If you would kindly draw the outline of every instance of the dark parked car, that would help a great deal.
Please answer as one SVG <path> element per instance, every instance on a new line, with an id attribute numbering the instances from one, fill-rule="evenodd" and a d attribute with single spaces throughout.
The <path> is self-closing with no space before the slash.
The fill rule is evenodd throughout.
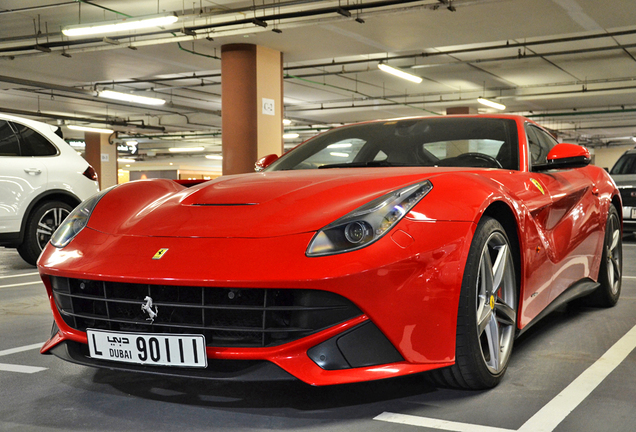
<path id="1" fill-rule="evenodd" d="M 636 232 L 636 149 L 632 149 L 625 152 L 618 160 L 609 172 L 617 185 L 622 197 L 623 205 L 623 233 L 630 233 Z"/>

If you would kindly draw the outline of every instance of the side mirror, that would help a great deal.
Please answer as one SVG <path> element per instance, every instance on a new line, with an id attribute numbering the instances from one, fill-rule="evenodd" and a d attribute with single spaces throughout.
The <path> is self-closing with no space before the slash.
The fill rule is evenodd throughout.
<path id="1" fill-rule="evenodd" d="M 259 159 L 255 164 L 255 171 L 258 172 L 262 171 L 274 162 L 280 157 L 275 154 L 269 154 Z"/>
<path id="2" fill-rule="evenodd" d="M 553 147 L 547 156 L 547 163 L 545 169 L 573 168 L 586 167 L 591 161 L 591 157 L 588 149 L 580 145 L 565 143 L 560 143 Z"/>

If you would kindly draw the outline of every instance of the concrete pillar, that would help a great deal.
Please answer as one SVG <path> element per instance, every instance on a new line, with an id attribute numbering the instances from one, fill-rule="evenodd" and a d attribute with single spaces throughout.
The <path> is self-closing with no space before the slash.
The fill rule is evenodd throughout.
<path id="1" fill-rule="evenodd" d="M 477 114 L 477 110 L 469 107 L 451 107 L 446 109 L 446 114 L 449 115 L 460 115 L 473 114 Z"/>
<path id="2" fill-rule="evenodd" d="M 109 134 L 103 134 L 91 132 L 85 132 L 85 141 L 86 145 L 85 152 L 85 158 L 90 165 L 97 171 L 100 189 L 104 189 L 114 185 L 118 184 L 118 180 L 117 145 L 108 143 Z"/>
<path id="3" fill-rule="evenodd" d="M 254 172 L 254 164 L 260 157 L 274 153 L 280 155 L 283 150 L 282 130 L 283 104 L 283 76 L 282 53 L 268 48 L 249 44 L 230 44 L 222 47 L 222 131 L 223 175 Z"/>

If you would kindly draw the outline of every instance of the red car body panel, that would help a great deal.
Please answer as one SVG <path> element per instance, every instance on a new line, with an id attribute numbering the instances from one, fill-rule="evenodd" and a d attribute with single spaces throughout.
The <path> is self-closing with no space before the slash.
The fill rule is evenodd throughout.
<path id="1" fill-rule="evenodd" d="M 206 347 L 209 359 L 258 359 L 270 361 L 305 382 L 318 385 L 354 382 L 403 375 L 451 365 L 455 362 L 455 336 L 460 287 L 471 241 L 479 220 L 486 211 L 506 211 L 515 221 L 520 254 L 518 329 L 523 329 L 569 286 L 582 279 L 597 280 L 607 211 L 612 202 L 620 199 L 616 187 L 603 170 L 593 166 L 550 172 L 529 172 L 528 167 L 529 153 L 524 130 L 526 119 L 512 116 L 495 116 L 518 121 L 520 171 L 499 169 L 407 167 L 266 172 L 224 177 L 188 188 L 167 180 L 141 181 L 122 185 L 103 195 L 86 227 L 63 249 L 47 246 L 38 263 L 59 331 L 41 348 L 44 353 L 66 339 L 87 344 L 86 333 L 70 328 L 59 315 L 51 287 L 50 276 L 117 282 L 216 287 L 302 289 L 329 291 L 349 299 L 364 314 L 312 335 L 279 346 L 259 348 Z M 346 253 L 320 257 L 307 257 L 305 251 L 316 231 L 375 198 L 427 178 L 434 188 L 386 235 L 368 247 Z M 401 362 L 342 370 L 323 370 L 307 356 L 307 349 L 370 319 L 405 359 Z M 160 248 L 169 248 L 160 260 L 151 259 Z"/>

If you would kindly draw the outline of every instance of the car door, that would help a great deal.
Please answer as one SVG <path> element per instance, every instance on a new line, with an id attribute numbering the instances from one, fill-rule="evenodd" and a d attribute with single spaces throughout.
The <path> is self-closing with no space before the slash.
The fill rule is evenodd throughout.
<path id="1" fill-rule="evenodd" d="M 551 301 L 576 281 L 589 276 L 602 236 L 600 202 L 597 189 L 585 168 L 553 170 L 532 170 L 532 178 L 550 198 L 549 203 L 536 214 L 536 220 L 545 243 L 546 254 L 549 260 L 543 269 L 551 282 L 549 296 Z M 557 144 L 556 140 L 545 131 L 531 124 L 527 124 L 526 128 L 531 164 L 536 167 L 547 162 L 547 155 L 552 147 Z"/>
<path id="2" fill-rule="evenodd" d="M 28 206 L 34 198 L 46 188 L 47 180 L 47 172 L 45 164 L 37 157 L 23 155 L 19 137 L 20 135 L 18 129 L 14 123 L 0 119 L 0 233 L 19 233 L 23 217 Z"/>

